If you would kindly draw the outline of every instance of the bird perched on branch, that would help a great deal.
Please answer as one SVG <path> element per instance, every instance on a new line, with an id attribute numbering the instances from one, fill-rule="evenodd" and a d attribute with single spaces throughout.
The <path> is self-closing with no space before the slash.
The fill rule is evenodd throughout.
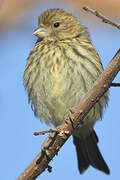
<path id="1" fill-rule="evenodd" d="M 78 105 L 82 100 L 85 96 L 87 92 L 91 89 L 94 83 L 98 78 L 103 71 L 103 68 L 98 54 L 92 44 L 87 30 L 82 24 L 79 19 L 75 17 L 71 14 L 66 12 L 61 9 L 51 9 L 46 11 L 39 17 L 38 24 L 38 28 L 34 32 L 38 39 L 35 45 L 28 58 L 27 64 L 24 73 L 24 85 L 27 90 L 29 98 L 33 107 L 34 113 L 41 120 L 48 124 L 52 123 L 54 126 L 58 127 L 64 123 L 64 117 L 68 112 L 70 108 Z M 98 139 L 93 127 L 96 121 L 102 117 L 102 112 L 103 108 L 107 105 L 108 97 L 107 92 L 94 107 L 90 111 L 86 117 L 83 125 L 81 125 L 74 130 L 73 137 L 73 141 L 75 145 L 77 154 L 78 162 L 78 166 L 80 173 L 83 173 L 90 165 L 97 169 L 102 171 L 107 174 L 109 174 L 109 169 L 103 158 L 97 145 Z"/>

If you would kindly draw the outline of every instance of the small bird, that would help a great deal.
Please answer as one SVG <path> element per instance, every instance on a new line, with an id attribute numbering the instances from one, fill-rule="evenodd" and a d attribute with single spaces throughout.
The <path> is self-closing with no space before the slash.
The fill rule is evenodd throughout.
<path id="1" fill-rule="evenodd" d="M 33 108 L 34 113 L 39 119 L 47 124 L 52 124 L 56 127 L 58 127 L 64 123 L 65 123 L 64 117 L 68 112 L 69 108 L 79 105 L 82 100 L 85 96 L 88 91 L 92 88 L 94 83 L 98 78 L 103 71 L 103 69 L 100 58 L 98 54 L 92 44 L 90 38 L 89 34 L 87 30 L 82 24 L 79 19 L 61 9 L 57 8 L 47 10 L 41 14 L 38 20 L 38 27 L 33 34 L 38 37 L 38 39 L 33 49 L 30 53 L 27 62 L 23 77 L 24 79 L 24 85 L 28 93 L 29 100 Z M 84 120 L 84 124 L 80 125 L 74 130 L 73 135 L 73 141 L 76 148 L 79 172 L 82 174 L 90 165 L 99 170 L 107 174 L 110 173 L 109 169 L 101 154 L 99 149 L 97 145 L 98 141 L 98 138 L 93 128 L 95 123 L 98 119 L 102 118 L 102 110 L 106 107 L 108 100 L 108 91 L 96 104 L 90 111 Z"/>

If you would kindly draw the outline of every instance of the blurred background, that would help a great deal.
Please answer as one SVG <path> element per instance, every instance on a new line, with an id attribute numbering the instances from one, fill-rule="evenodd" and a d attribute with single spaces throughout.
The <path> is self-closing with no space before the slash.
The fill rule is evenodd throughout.
<path id="1" fill-rule="evenodd" d="M 18 176 L 34 158 L 37 155 L 46 136 L 34 137 L 32 133 L 50 128 L 40 123 L 38 119 L 35 118 L 28 102 L 28 98 L 23 86 L 23 81 L 22 77 L 27 58 L 29 53 L 32 49 L 37 39 L 32 34 L 37 25 L 38 16 L 46 9 L 59 7 L 72 13 L 81 19 L 83 23 L 88 29 L 91 35 L 91 39 L 99 54 L 102 60 L 103 65 L 105 68 L 120 47 L 120 31 L 114 27 L 103 23 L 96 17 L 82 10 L 82 6 L 85 5 L 97 10 L 115 22 L 120 23 L 120 1 L 118 0 L 101 1 L 95 0 L 63 0 L 59 1 L 55 0 L 28 0 L 0 0 L 0 171 L 1 169 L 0 179 L 5 180 L 15 180 Z M 89 179 L 106 180 L 111 180 L 120 178 L 119 168 L 120 156 L 119 157 L 120 149 L 120 127 L 119 129 L 120 123 L 119 110 L 120 104 L 119 102 L 120 98 L 120 88 L 110 88 L 110 96 L 109 105 L 104 114 L 102 122 L 98 122 L 95 127 L 97 133 L 100 141 L 99 144 L 100 149 L 106 161 L 110 168 L 111 172 L 110 177 L 90 167 L 81 177 L 77 168 L 77 163 L 75 149 L 72 143 L 72 137 L 67 141 L 58 154 L 50 164 L 53 168 L 52 173 L 48 173 L 47 170 L 40 176 L 36 179 L 54 180 L 55 179 L 59 180 L 67 178 L 70 179 L 80 179 L 85 180 Z M 114 82 L 120 82 L 120 74 L 119 73 Z"/>

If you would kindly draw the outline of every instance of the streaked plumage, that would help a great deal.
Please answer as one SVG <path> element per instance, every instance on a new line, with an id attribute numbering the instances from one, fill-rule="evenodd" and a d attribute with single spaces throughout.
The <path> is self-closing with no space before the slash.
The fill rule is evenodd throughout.
<path id="1" fill-rule="evenodd" d="M 81 102 L 85 95 L 88 90 L 92 87 L 94 83 L 102 72 L 103 68 L 99 57 L 96 51 L 91 43 L 89 35 L 86 28 L 82 25 L 80 21 L 72 15 L 60 9 L 53 9 L 45 11 L 39 18 L 38 29 L 33 33 L 38 36 L 38 40 L 35 45 L 29 56 L 24 74 L 24 85 L 27 90 L 29 98 L 33 107 L 34 107 L 34 112 L 36 116 L 48 124 L 51 123 L 55 126 L 60 126 L 64 121 L 64 117 L 67 113 L 70 107 L 77 106 Z M 93 129 L 94 124 L 98 119 L 102 117 L 102 109 L 106 106 L 108 99 L 107 92 L 96 105 L 90 111 L 85 119 L 85 124 L 76 129 L 73 135 L 77 153 L 78 157 L 78 164 L 80 173 L 84 172 L 88 167 L 90 165 L 108 174 L 109 174 L 109 170 L 101 155 L 97 146 L 98 139 Z"/>

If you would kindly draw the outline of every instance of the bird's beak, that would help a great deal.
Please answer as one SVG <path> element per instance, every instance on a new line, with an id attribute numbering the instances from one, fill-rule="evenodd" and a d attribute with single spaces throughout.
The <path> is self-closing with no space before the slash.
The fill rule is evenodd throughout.
<path id="1" fill-rule="evenodd" d="M 33 33 L 33 35 L 37 36 L 39 38 L 45 38 L 43 37 L 48 36 L 48 32 L 46 28 L 41 26 L 37 28 Z"/>

